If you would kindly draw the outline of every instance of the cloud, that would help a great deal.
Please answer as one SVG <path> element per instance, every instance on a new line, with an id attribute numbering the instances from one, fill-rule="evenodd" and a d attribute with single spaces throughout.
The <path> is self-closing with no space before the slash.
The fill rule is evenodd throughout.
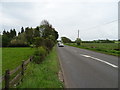
<path id="1" fill-rule="evenodd" d="M 1 2 L 46 2 L 44 3 L 49 2 L 86 2 L 84 3 L 89 2 L 118 2 L 120 0 L 1 0 Z"/>
<path id="2" fill-rule="evenodd" d="M 16 28 L 18 32 L 22 26 L 27 27 L 25 26 L 34 27 L 40 24 L 40 23 L 43 19 L 47 19 L 56 29 L 59 32 L 60 36 L 66 36 L 73 40 L 75 40 L 77 36 L 77 32 L 78 28 L 80 31 L 80 35 L 83 41 L 84 40 L 90 40 L 102 38 L 104 39 L 108 38 L 109 39 L 117 39 L 117 32 L 118 28 L 117 26 L 117 22 L 112 23 L 107 25 L 103 25 L 102 27 L 98 27 L 93 29 L 87 29 L 96 26 L 102 25 L 102 24 L 113 21 L 113 20 L 117 20 L 118 14 L 118 3 L 117 5 L 118 0 L 74 0 L 50 0 L 41 0 L 37 1 L 37 0 L 32 1 L 20 2 L 14 2 L 14 0 L 10 2 L 10 1 L 5 0 L 3 1 L 2 2 L 2 10 L 0 13 L 2 16 L 2 23 L 0 20 L 0 25 L 3 25 L 2 28 L 3 29 L 9 30 L 11 28 Z"/>

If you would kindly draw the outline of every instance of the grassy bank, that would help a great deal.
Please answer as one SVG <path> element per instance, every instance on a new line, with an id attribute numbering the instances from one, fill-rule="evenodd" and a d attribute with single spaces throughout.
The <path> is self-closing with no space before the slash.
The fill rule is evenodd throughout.
<path id="1" fill-rule="evenodd" d="M 27 60 L 33 53 L 35 49 L 33 48 L 26 47 L 24 48 L 18 47 L 20 48 L 2 48 L 2 69 L 3 75 L 6 69 L 10 69 L 10 70 L 14 69 L 18 66 L 20 65 L 22 60 Z"/>
<path id="2" fill-rule="evenodd" d="M 74 43 L 69 43 L 65 44 L 67 45 L 80 48 L 86 49 L 98 52 L 111 55 L 120 56 L 120 51 L 118 50 L 119 48 L 117 43 L 83 43 L 79 46 Z"/>
<path id="3" fill-rule="evenodd" d="M 27 68 L 26 73 L 25 71 L 25 76 L 23 82 L 24 83 L 22 83 L 17 87 L 20 88 L 62 88 L 63 86 L 63 85 L 58 78 L 58 73 L 60 69 L 59 65 L 58 60 L 56 49 L 55 46 L 52 51 L 50 53 L 41 64 L 30 63 Z"/>

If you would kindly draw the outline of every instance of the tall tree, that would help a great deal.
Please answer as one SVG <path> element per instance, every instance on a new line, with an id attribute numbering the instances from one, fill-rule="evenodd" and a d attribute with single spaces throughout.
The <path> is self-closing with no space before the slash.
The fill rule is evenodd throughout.
<path id="1" fill-rule="evenodd" d="M 44 38 L 48 38 L 53 40 L 56 41 L 58 37 L 58 32 L 53 28 L 51 24 L 48 24 L 50 23 L 46 20 L 44 20 L 41 22 L 41 26 L 40 26 L 42 29 L 42 37 Z"/>
<path id="2" fill-rule="evenodd" d="M 40 31 L 38 25 L 34 30 L 34 37 L 40 37 L 41 36 Z"/>
<path id="3" fill-rule="evenodd" d="M 25 27 L 25 36 L 26 38 L 28 43 L 31 44 L 33 43 L 33 28 L 31 28 L 27 27 L 26 29 Z"/>
<path id="4" fill-rule="evenodd" d="M 21 31 L 22 34 L 24 32 L 24 28 L 22 26 Z"/>
<path id="5" fill-rule="evenodd" d="M 16 31 L 17 30 L 13 29 L 13 34 L 14 38 L 16 35 Z"/>
<path id="6" fill-rule="evenodd" d="M 18 36 L 22 33 L 18 32 Z"/>
<path id="7" fill-rule="evenodd" d="M 3 34 L 4 35 L 7 33 L 4 29 Z"/>

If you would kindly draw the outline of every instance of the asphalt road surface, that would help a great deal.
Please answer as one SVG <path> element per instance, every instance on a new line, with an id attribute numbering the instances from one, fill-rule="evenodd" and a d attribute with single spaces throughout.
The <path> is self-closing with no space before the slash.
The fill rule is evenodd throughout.
<path id="1" fill-rule="evenodd" d="M 65 81 L 65 84 L 66 88 L 118 88 L 118 57 L 104 54 L 99 53 L 92 51 L 87 50 L 74 47 L 68 46 L 64 46 L 66 47 L 59 47 L 57 48 L 58 52 L 58 54 L 62 68 L 63 73 Z"/>

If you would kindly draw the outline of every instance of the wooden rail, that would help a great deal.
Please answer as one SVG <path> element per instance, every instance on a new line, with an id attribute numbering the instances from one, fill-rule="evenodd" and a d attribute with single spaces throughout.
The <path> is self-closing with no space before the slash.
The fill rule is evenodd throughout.
<path id="1" fill-rule="evenodd" d="M 1 84 L 4 80 L 5 83 L 3 89 L 7 90 L 11 87 L 13 87 L 19 83 L 23 81 L 24 71 L 25 73 L 26 67 L 29 63 L 30 62 L 33 60 L 33 57 L 30 57 L 28 60 L 24 61 L 22 61 L 22 64 L 13 70 L 10 71 L 9 69 L 5 71 L 5 75 L 1 77 L 0 78 L 0 82 Z M 11 75 L 15 74 L 14 77 Z M 11 78 L 12 78 L 12 79 L 11 80 Z"/>

